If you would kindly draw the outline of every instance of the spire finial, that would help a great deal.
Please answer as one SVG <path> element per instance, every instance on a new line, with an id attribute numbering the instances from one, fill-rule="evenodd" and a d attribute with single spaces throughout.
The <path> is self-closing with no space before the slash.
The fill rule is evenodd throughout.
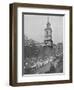
<path id="1" fill-rule="evenodd" d="M 49 17 L 47 17 L 47 22 L 49 22 Z"/>
<path id="2" fill-rule="evenodd" d="M 50 25 L 49 18 L 48 16 L 47 19 L 47 28 L 49 28 L 51 24 Z"/>

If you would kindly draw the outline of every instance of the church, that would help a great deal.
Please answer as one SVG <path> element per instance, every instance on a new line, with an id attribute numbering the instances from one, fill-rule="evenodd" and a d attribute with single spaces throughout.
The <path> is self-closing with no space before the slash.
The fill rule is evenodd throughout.
<path id="1" fill-rule="evenodd" d="M 50 57 L 51 56 L 55 56 L 55 47 L 53 46 L 57 46 L 53 44 L 52 35 L 52 30 L 51 25 L 49 21 L 49 17 L 48 16 L 47 21 L 46 28 L 44 29 L 45 33 L 44 38 L 45 38 L 44 41 L 43 45 L 44 44 L 42 48 L 40 48 L 40 55 L 43 56 L 43 57 L 46 56 Z M 43 55 L 41 55 L 41 54 L 42 54 Z"/>
<path id="2" fill-rule="evenodd" d="M 44 41 L 42 43 L 38 43 L 38 42 L 32 40 L 25 40 L 25 44 L 24 45 L 25 45 L 24 48 L 25 50 L 24 50 L 25 52 L 24 52 L 25 53 L 25 56 L 29 56 L 32 57 L 33 56 L 33 57 L 41 57 L 41 58 L 44 58 L 45 56 L 50 57 L 50 56 L 55 56 L 55 48 L 56 48 L 56 45 L 55 44 L 53 44 L 53 40 L 52 40 L 52 28 L 51 28 L 51 25 L 49 21 L 49 17 L 47 17 L 47 23 L 46 23 L 46 28 L 44 29 Z M 35 43 L 33 44 L 33 42 Z M 35 46 L 34 45 L 35 44 Z M 36 47 L 34 48 L 34 47 Z M 27 54 L 27 55 L 26 54 Z"/>

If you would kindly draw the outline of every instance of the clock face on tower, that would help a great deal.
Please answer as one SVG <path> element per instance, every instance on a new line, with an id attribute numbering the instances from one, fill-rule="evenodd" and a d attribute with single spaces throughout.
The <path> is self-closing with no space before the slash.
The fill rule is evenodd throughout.
<path id="1" fill-rule="evenodd" d="M 50 46 L 52 45 L 50 40 L 48 43 L 49 47 Z"/>
<path id="2" fill-rule="evenodd" d="M 50 46 L 52 46 L 52 41 L 50 40 L 45 40 L 45 45 Z"/>

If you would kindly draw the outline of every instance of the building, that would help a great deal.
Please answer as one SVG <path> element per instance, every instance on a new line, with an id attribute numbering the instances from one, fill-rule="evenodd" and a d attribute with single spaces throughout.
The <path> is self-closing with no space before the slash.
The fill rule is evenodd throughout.
<path id="1" fill-rule="evenodd" d="M 49 21 L 49 16 L 47 19 L 47 22 L 45 30 L 45 40 L 44 41 L 45 45 L 52 47 L 53 45 L 52 36 L 52 32 L 51 25 Z"/>
<path id="2" fill-rule="evenodd" d="M 47 22 L 45 30 L 44 28 L 45 32 L 45 36 L 43 37 L 45 37 L 44 42 L 45 46 L 43 47 L 43 51 L 42 51 L 44 54 L 44 56 L 50 56 L 48 57 L 55 56 L 55 48 L 53 47 L 54 43 L 53 45 L 52 34 L 52 30 L 51 25 L 49 21 L 49 17 L 47 17 Z"/>

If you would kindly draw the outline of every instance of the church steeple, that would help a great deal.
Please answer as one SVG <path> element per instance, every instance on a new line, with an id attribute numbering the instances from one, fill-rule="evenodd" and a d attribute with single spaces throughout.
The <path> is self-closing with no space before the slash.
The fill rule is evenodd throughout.
<path id="1" fill-rule="evenodd" d="M 51 24 L 49 22 L 49 17 L 47 17 L 47 28 L 49 28 Z"/>
<path id="2" fill-rule="evenodd" d="M 52 46 L 53 43 L 52 38 L 52 32 L 51 25 L 49 21 L 49 17 L 47 17 L 47 22 L 45 30 L 45 40 L 44 41 L 45 45 L 53 47 Z"/>

